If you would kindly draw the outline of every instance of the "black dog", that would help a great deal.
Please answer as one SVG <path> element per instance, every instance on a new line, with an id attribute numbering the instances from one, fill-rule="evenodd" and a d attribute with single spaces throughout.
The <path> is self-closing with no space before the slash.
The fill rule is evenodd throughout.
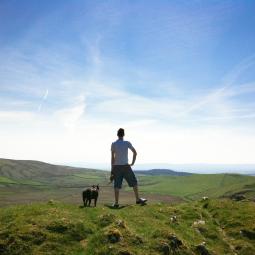
<path id="1" fill-rule="evenodd" d="M 99 185 L 95 186 L 94 184 L 92 187 L 87 189 L 83 191 L 82 195 L 83 199 L 84 207 L 89 206 L 90 206 L 92 198 L 93 200 L 94 198 L 94 205 L 96 208 L 96 205 L 98 197 L 99 189 Z"/>

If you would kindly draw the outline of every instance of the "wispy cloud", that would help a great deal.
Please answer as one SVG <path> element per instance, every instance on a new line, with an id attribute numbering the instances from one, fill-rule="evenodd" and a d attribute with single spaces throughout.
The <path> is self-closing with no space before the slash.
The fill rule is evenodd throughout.
<path id="1" fill-rule="evenodd" d="M 250 95 L 255 92 L 255 85 L 254 81 L 247 83 L 240 83 L 239 79 L 244 75 L 246 71 L 254 67 L 255 65 L 255 55 L 252 55 L 242 60 L 238 65 L 237 65 L 227 74 L 222 78 L 223 84 L 218 88 L 208 92 L 207 94 L 191 97 L 190 100 L 191 104 L 182 112 L 180 112 L 179 116 L 182 117 L 189 115 L 198 111 L 201 115 L 199 120 L 221 120 L 228 119 L 226 120 L 243 118 L 246 119 L 253 118 L 254 107 L 253 106 L 249 108 L 245 107 L 246 111 L 241 115 L 233 115 L 232 112 L 240 111 L 240 107 L 243 108 L 243 106 L 248 104 L 248 102 L 244 102 L 238 103 L 235 101 L 242 95 Z"/>
<path id="2" fill-rule="evenodd" d="M 41 102 L 38 107 L 38 112 L 40 112 L 42 108 L 42 106 L 45 100 L 46 102 L 48 95 L 49 92 L 47 88 Z"/>
<path id="3" fill-rule="evenodd" d="M 251 55 L 245 58 L 241 61 L 235 66 L 234 66 L 232 70 L 230 71 L 223 77 L 222 82 L 224 85 L 225 86 L 229 86 L 236 85 L 237 82 L 238 84 L 238 78 L 247 70 L 252 67 L 254 68 L 255 62 L 255 54 L 251 54 Z"/>
<path id="4" fill-rule="evenodd" d="M 68 130 L 72 132 L 75 131 L 75 127 L 76 128 L 79 121 L 81 119 L 85 112 L 86 106 L 85 97 L 84 95 L 80 95 L 73 99 L 73 103 L 74 102 L 71 106 L 57 110 L 54 114 L 54 118 L 58 121 L 60 121 Z"/>

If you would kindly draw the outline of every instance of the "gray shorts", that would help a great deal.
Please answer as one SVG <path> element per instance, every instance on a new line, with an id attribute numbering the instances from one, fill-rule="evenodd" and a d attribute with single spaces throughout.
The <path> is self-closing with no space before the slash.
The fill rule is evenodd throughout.
<path id="1" fill-rule="evenodd" d="M 129 165 L 114 165 L 113 168 L 112 172 L 114 176 L 114 188 L 119 188 L 119 190 L 122 186 L 123 178 L 126 180 L 129 186 L 129 187 L 133 187 L 137 185 L 137 180 L 134 173 Z"/>

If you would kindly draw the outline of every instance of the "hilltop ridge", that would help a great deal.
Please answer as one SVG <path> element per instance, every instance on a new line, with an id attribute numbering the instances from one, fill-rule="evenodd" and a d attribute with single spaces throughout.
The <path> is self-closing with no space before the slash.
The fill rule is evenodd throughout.
<path id="1" fill-rule="evenodd" d="M 29 177 L 30 178 L 49 177 L 63 175 L 61 176 L 76 173 L 80 173 L 81 171 L 87 169 L 85 168 L 79 168 L 67 166 L 60 165 L 56 165 L 40 161 L 32 160 L 20 160 L 6 159 L 0 158 L 0 176 L 17 179 L 20 178 L 25 178 Z"/>

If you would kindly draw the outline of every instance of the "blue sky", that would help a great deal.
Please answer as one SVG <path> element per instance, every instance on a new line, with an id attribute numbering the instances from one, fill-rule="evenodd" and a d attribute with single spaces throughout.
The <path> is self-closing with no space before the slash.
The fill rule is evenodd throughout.
<path id="1" fill-rule="evenodd" d="M 109 164 L 109 152 L 110 144 L 116 137 L 116 130 L 120 127 L 126 128 L 126 139 L 131 141 L 138 151 L 138 163 L 219 163 L 242 164 L 255 163 L 253 152 L 255 144 L 255 33 L 255 1 L 86 1 L 82 0 L 56 1 L 0 0 L 0 121 L 1 157 L 24 159 L 35 159 L 59 163 Z"/>

